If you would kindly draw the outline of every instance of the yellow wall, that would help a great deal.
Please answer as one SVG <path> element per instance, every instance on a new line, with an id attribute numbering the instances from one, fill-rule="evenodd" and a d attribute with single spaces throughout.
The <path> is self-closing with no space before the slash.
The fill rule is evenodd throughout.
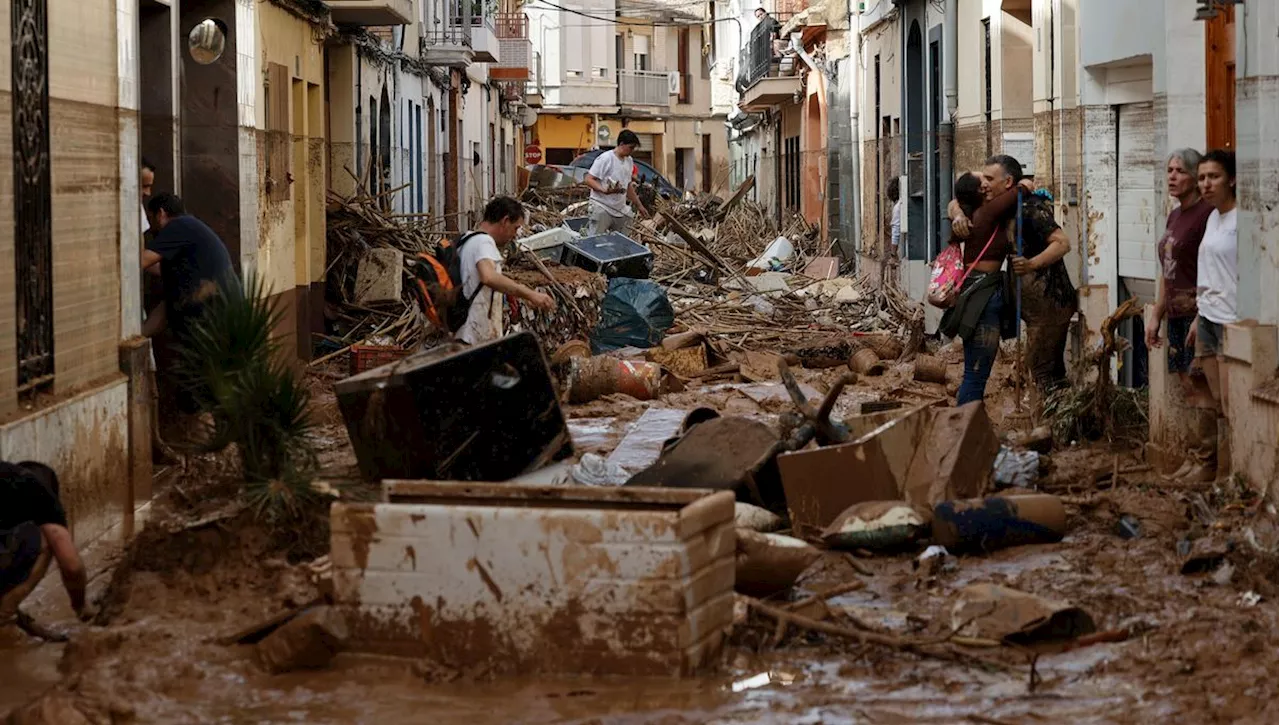
<path id="1" fill-rule="evenodd" d="M 581 114 L 565 116 L 540 114 L 535 129 L 534 142 L 543 149 L 544 155 L 547 148 L 566 148 L 586 150 L 596 146 L 594 116 Z"/>
<path id="2" fill-rule="evenodd" d="M 274 294 L 290 292 L 295 288 L 323 280 L 325 265 L 324 227 L 325 175 L 323 92 L 325 83 L 322 45 L 318 43 L 312 26 L 270 3 L 256 3 L 258 18 L 259 78 L 264 78 L 269 64 L 280 64 L 289 69 L 291 85 L 287 95 L 290 108 L 288 133 L 292 136 L 292 183 L 288 199 L 276 201 L 267 198 L 265 190 L 265 162 L 266 88 L 259 92 L 257 109 L 260 163 L 259 189 L 244 192 L 260 194 L 259 225 L 258 273 Z"/>

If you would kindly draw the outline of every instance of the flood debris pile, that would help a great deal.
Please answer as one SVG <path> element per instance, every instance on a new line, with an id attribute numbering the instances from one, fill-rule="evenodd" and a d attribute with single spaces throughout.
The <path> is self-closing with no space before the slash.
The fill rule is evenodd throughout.
<path id="1" fill-rule="evenodd" d="M 389 213 L 380 199 L 362 191 L 349 198 L 330 192 L 327 214 L 327 249 L 329 264 L 326 280 L 326 314 L 333 332 L 321 338 L 321 362 L 345 353 L 354 346 L 384 348 L 394 351 L 411 351 L 447 342 L 449 334 L 431 325 L 423 311 L 420 287 L 416 280 L 423 254 L 435 254 L 446 237 L 436 219 Z M 550 260 L 544 262 L 517 248 L 511 249 L 504 268 L 508 276 L 556 299 L 558 309 L 549 313 L 536 310 L 517 300 L 508 300 L 503 312 L 505 326 L 512 331 L 533 330 L 545 339 L 549 353 L 568 340 L 585 338 L 595 329 L 607 283 L 603 277 Z M 536 207 L 531 210 L 530 222 L 536 227 L 540 221 L 563 221 L 561 215 Z"/>
<path id="2" fill-rule="evenodd" d="M 427 218 L 395 217 L 385 210 L 382 199 L 361 190 L 351 197 L 344 197 L 330 191 L 326 213 L 326 317 L 333 332 L 324 339 L 321 348 L 330 354 L 343 351 L 350 346 L 376 338 L 384 345 L 409 349 L 421 344 L 424 332 L 423 320 L 414 285 L 406 278 L 404 260 L 435 250 L 442 235 L 437 225 Z"/>

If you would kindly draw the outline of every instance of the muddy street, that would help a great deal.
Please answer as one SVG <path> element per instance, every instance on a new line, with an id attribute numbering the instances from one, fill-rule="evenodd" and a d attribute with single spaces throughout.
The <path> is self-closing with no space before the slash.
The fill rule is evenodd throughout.
<path id="1" fill-rule="evenodd" d="M 116 558 L 114 573 L 91 586 L 103 606 L 102 627 L 71 624 L 53 596 L 39 598 L 40 614 L 71 634 L 65 645 L 20 638 L 5 647 L 0 709 L 19 706 L 47 687 L 35 705 L 13 711 L 13 723 L 271 723 L 491 722 L 498 723 L 764 723 L 1031 722 L 1142 723 L 1164 718 L 1177 722 L 1268 722 L 1277 718 L 1276 562 L 1273 525 L 1257 499 L 1228 483 L 1197 485 L 1163 481 L 1147 471 L 1096 484 L 1100 469 L 1133 467 L 1135 450 L 1092 444 L 1055 453 L 1039 488 L 1062 494 L 1069 514 L 1066 537 L 1059 543 L 1011 547 L 988 554 L 947 556 L 940 567 L 919 564 L 919 549 L 887 556 L 829 551 L 804 572 L 794 589 L 767 601 L 784 608 L 833 590 L 848 590 L 800 610 L 805 622 L 856 623 L 884 637 L 944 643 L 926 655 L 775 622 L 737 601 L 731 636 L 708 674 L 690 678 L 573 678 L 501 673 L 481 665 L 341 652 L 325 669 L 267 675 L 252 645 L 227 644 L 227 636 L 282 609 L 304 606 L 322 596 L 324 539 L 275 536 L 225 502 L 234 467 L 227 458 L 204 458 L 173 479 L 157 502 L 143 544 Z M 1072 605 L 1088 613 L 1108 641 L 1067 648 L 1012 647 L 955 634 L 952 613 L 959 592 L 974 584 L 996 584 Z M 613 451 L 645 412 L 698 405 L 770 420 L 783 403 L 757 400 L 730 384 L 683 392 L 651 405 L 620 397 L 567 408 L 580 453 Z M 355 461 L 322 370 L 310 378 L 322 422 L 315 436 L 327 481 L 353 474 Z M 1182 575 L 1179 540 L 1224 536 L 1236 542 L 1222 566 Z M 895 369 L 873 384 L 859 383 L 842 394 L 842 407 L 910 384 L 908 371 Z M 802 383 L 821 390 L 829 385 L 820 372 L 801 371 Z M 340 494 L 356 500 L 375 493 L 354 484 Z M 1136 539 L 1117 533 L 1120 520 L 1136 521 Z"/>

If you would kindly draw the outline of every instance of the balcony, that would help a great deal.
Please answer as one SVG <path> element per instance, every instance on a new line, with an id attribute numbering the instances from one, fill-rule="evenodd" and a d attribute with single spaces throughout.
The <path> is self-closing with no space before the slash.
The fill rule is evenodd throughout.
<path id="1" fill-rule="evenodd" d="M 617 74 L 618 82 L 618 102 L 621 107 L 668 107 L 671 93 L 669 73 L 656 71 L 643 71 L 619 70 Z"/>
<path id="2" fill-rule="evenodd" d="M 533 52 L 529 80 L 525 85 L 525 104 L 530 107 L 535 108 L 541 108 L 543 104 L 542 82 L 541 71 L 541 57 L 539 52 Z"/>
<path id="3" fill-rule="evenodd" d="M 474 61 L 480 63 L 494 63 L 499 61 L 500 50 L 492 15 L 484 14 L 467 16 L 467 23 L 470 28 L 471 47 L 474 53 Z"/>
<path id="4" fill-rule="evenodd" d="M 528 37 L 528 19 L 521 13 L 500 13 L 495 18 L 495 27 L 499 48 L 499 55 L 497 63 L 490 67 L 490 78 L 496 81 L 530 81 L 533 56 L 531 41 Z"/>
<path id="5" fill-rule="evenodd" d="M 330 0 L 328 4 L 333 22 L 339 25 L 366 26 L 392 26 L 409 24 L 413 16 L 413 0 Z"/>
<path id="6" fill-rule="evenodd" d="M 778 48 L 763 26 L 757 25 L 752 31 L 749 39 L 740 56 L 739 74 L 734 87 L 740 93 L 739 107 L 747 112 L 760 112 L 791 101 L 802 88 L 798 73 L 797 56 L 790 52 L 777 52 Z"/>
<path id="7" fill-rule="evenodd" d="M 438 20 L 435 26 L 426 26 L 420 40 L 420 55 L 428 65 L 465 69 L 472 64 L 476 56 L 471 46 L 471 28 L 458 22 L 442 23 Z"/>

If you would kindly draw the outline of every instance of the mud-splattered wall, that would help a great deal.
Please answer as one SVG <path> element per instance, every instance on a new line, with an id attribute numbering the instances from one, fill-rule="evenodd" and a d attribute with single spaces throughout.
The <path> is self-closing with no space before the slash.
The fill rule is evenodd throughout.
<path id="1" fill-rule="evenodd" d="M 278 336 L 291 339 L 284 347 L 295 350 L 299 359 L 309 359 L 314 321 L 321 311 L 322 295 L 313 302 L 312 287 L 322 281 L 325 266 L 324 181 L 326 174 L 323 45 L 313 25 L 270 3 L 257 3 L 256 79 L 265 78 L 255 109 L 253 130 L 256 153 L 255 189 L 242 189 L 242 193 L 257 193 L 257 272 L 271 294 L 281 301 L 284 315 Z"/>

